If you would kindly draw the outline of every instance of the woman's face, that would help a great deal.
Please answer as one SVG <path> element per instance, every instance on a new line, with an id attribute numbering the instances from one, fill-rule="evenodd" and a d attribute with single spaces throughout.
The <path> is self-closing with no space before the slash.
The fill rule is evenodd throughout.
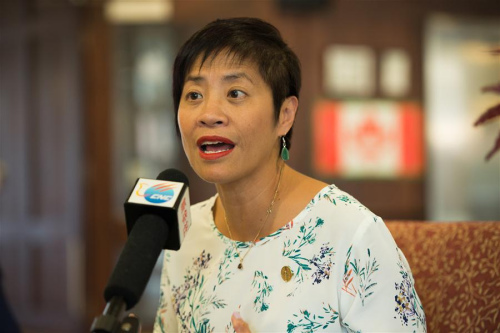
<path id="1" fill-rule="evenodd" d="M 251 62 L 236 62 L 224 55 L 220 55 L 212 60 L 208 58 L 200 69 L 200 59 L 193 64 L 191 72 L 187 73 L 178 111 L 178 121 L 184 150 L 192 167 L 201 178 L 209 182 L 222 184 L 241 179 L 248 176 L 259 176 L 259 172 L 277 164 L 280 136 L 289 131 L 275 121 L 273 106 L 272 92 L 261 76 L 256 65 Z"/>

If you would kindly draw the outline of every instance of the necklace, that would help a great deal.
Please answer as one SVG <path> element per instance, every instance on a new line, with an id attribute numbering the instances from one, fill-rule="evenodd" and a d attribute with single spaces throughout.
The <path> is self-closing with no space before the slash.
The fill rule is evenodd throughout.
<path id="1" fill-rule="evenodd" d="M 274 204 L 277 197 L 278 192 L 281 180 L 283 168 L 285 163 L 283 163 L 280 169 L 278 178 L 278 182 L 274 193 L 273 198 L 266 212 L 266 217 L 257 234 L 251 243 L 248 249 L 243 256 L 241 255 L 236 244 L 236 240 L 234 242 L 227 218 L 226 214 L 224 212 L 224 220 L 228 230 L 230 238 L 231 238 L 231 242 L 238 256 L 240 262 L 238 265 L 238 269 L 243 269 L 243 261 L 250 251 L 255 245 L 258 238 L 265 225 L 266 225 L 270 215 L 271 215 Z"/>

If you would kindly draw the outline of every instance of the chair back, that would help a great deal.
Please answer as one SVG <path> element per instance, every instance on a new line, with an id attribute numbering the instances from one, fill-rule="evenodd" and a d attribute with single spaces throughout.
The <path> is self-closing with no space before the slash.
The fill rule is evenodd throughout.
<path id="1" fill-rule="evenodd" d="M 409 263 L 415 280 L 415 287 L 422 303 L 426 315 L 428 332 L 500 332 L 500 222 L 428 222 L 388 221 L 387 225 L 399 247 L 403 252 Z"/>

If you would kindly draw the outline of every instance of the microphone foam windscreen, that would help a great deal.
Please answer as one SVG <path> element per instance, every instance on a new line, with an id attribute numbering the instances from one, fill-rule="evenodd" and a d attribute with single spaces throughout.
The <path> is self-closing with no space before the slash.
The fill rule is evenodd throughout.
<path id="1" fill-rule="evenodd" d="M 168 235 L 168 226 L 166 222 L 158 216 L 152 215 L 143 215 L 137 221 L 130 234 L 116 266 L 110 278 L 104 293 L 105 300 L 109 302 L 113 296 L 119 296 L 123 297 L 127 305 L 127 310 L 133 307 L 139 300 L 143 293 L 161 251 Z"/>
<path id="2" fill-rule="evenodd" d="M 171 169 L 167 169 L 163 171 L 158 175 L 157 180 L 170 181 L 182 183 L 186 184 L 186 186 L 189 186 L 189 181 L 186 175 L 182 172 L 176 169 L 172 168 Z"/>

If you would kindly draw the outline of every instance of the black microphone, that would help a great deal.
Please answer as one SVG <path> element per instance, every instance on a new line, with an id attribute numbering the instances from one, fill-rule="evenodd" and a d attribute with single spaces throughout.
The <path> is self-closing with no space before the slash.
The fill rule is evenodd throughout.
<path id="1" fill-rule="evenodd" d="M 117 318 L 124 309 L 128 310 L 135 306 L 142 295 L 162 249 L 178 250 L 190 226 L 189 180 L 182 172 L 175 169 L 167 169 L 159 174 L 156 180 L 140 178 L 137 181 L 124 205 L 128 236 L 127 241 L 105 289 L 104 294 L 107 305 L 102 316 L 95 319 L 90 332 L 116 332 L 118 323 Z"/>

